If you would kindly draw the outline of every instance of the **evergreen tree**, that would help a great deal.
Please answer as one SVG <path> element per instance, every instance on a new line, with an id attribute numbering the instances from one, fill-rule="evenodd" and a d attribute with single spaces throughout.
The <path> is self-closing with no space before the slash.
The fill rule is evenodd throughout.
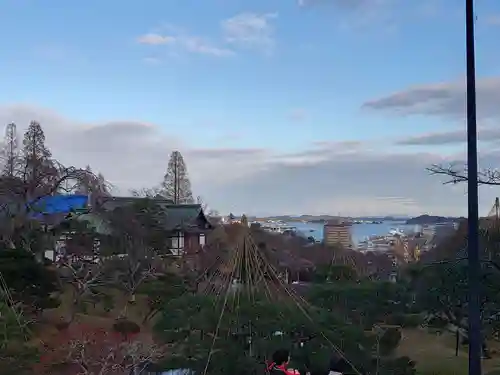
<path id="1" fill-rule="evenodd" d="M 51 295 L 58 290 L 58 277 L 57 273 L 41 264 L 31 252 L 21 248 L 15 249 L 3 249 L 0 252 L 0 273 L 3 278 L 3 282 L 8 286 L 10 295 L 12 300 L 22 304 L 26 308 L 35 311 L 40 311 L 46 308 L 52 308 L 57 307 L 59 303 L 58 299 Z M 0 287 L 0 292 L 3 292 L 2 287 Z"/>
<path id="2" fill-rule="evenodd" d="M 3 147 L 1 154 L 3 163 L 2 175 L 10 177 L 14 177 L 16 173 L 18 165 L 19 160 L 18 155 L 18 145 L 16 123 L 11 123 L 7 125 L 5 135 Z"/>
<path id="3" fill-rule="evenodd" d="M 52 154 L 45 144 L 45 135 L 40 123 L 32 120 L 24 136 L 23 143 L 23 153 L 22 157 L 24 166 L 24 180 L 30 184 L 30 193 L 32 194 L 48 186 L 55 177 L 57 177 L 57 170 L 52 159 Z"/>
<path id="4" fill-rule="evenodd" d="M 193 195 L 191 190 L 191 186 L 187 171 L 186 165 L 180 151 L 173 151 L 168 164 L 168 168 L 163 180 L 160 194 L 164 197 L 171 200 L 176 204 L 189 204 L 194 203 Z"/>

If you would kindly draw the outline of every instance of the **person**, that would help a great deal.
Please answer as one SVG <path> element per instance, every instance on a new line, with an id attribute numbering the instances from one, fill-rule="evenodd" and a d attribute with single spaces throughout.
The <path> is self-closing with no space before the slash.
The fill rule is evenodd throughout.
<path id="1" fill-rule="evenodd" d="M 348 362 L 342 357 L 335 355 L 330 359 L 330 364 L 329 375 L 341 375 L 346 372 L 349 371 L 350 366 Z"/>
<path id="2" fill-rule="evenodd" d="M 296 372 L 288 371 L 287 367 L 290 360 L 290 352 L 286 349 L 279 349 L 274 352 L 272 358 L 272 363 L 268 366 L 267 371 L 269 375 L 296 375 Z"/>

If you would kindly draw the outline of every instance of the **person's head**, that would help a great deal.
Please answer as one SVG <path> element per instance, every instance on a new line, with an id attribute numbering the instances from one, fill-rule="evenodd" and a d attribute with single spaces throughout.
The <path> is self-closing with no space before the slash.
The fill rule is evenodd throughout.
<path id="1" fill-rule="evenodd" d="M 337 355 L 335 355 L 331 358 L 330 365 L 330 371 L 339 372 L 337 373 L 342 373 L 348 370 L 350 366 L 349 365 L 347 361 L 342 357 Z"/>
<path id="2" fill-rule="evenodd" d="M 272 357 L 273 361 L 276 365 L 282 365 L 288 363 L 290 359 L 290 354 L 288 350 L 284 349 L 280 349 L 274 352 Z"/>

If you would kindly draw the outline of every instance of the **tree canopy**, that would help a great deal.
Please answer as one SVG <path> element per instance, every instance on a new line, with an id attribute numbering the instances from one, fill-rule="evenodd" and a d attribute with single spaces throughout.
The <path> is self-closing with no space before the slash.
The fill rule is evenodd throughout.
<path id="1" fill-rule="evenodd" d="M 256 296 L 254 300 L 235 297 L 230 297 L 223 303 L 212 296 L 186 295 L 172 301 L 165 306 L 164 311 L 155 328 L 160 338 L 166 343 L 173 346 L 172 354 L 165 358 L 164 365 L 169 368 L 189 368 L 199 373 L 203 373 L 206 367 L 209 374 L 254 374 L 264 372 L 264 364 L 275 350 L 281 348 L 294 348 L 292 367 L 304 369 L 304 365 L 311 370 L 326 370 L 331 356 L 336 351 L 332 347 L 332 343 L 342 350 L 355 366 L 361 368 L 370 365 L 370 349 L 373 344 L 373 338 L 365 336 L 363 330 L 355 326 L 346 325 L 343 320 L 325 310 L 313 309 L 314 323 L 307 319 L 301 311 L 287 302 L 268 301 L 262 296 Z"/>
<path id="2" fill-rule="evenodd" d="M 159 194 L 164 197 L 171 200 L 176 204 L 186 204 L 195 203 L 191 189 L 191 184 L 188 175 L 187 168 L 182 155 L 179 151 L 173 151 L 170 156 L 167 170 Z"/>

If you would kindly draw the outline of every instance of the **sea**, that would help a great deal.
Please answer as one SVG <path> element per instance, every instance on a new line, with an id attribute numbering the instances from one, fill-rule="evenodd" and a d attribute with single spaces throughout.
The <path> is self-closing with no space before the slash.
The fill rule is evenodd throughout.
<path id="1" fill-rule="evenodd" d="M 391 229 L 398 229 L 406 233 L 413 233 L 416 229 L 416 225 L 409 225 L 405 224 L 405 221 L 384 221 L 379 224 L 366 223 L 360 224 L 353 224 L 351 228 L 351 234 L 354 245 L 364 240 L 368 237 L 375 236 L 382 236 L 388 234 Z M 317 241 L 323 241 L 323 223 L 317 223 L 287 222 L 287 225 L 295 227 L 299 231 L 308 237 L 310 236 L 314 237 Z"/>

